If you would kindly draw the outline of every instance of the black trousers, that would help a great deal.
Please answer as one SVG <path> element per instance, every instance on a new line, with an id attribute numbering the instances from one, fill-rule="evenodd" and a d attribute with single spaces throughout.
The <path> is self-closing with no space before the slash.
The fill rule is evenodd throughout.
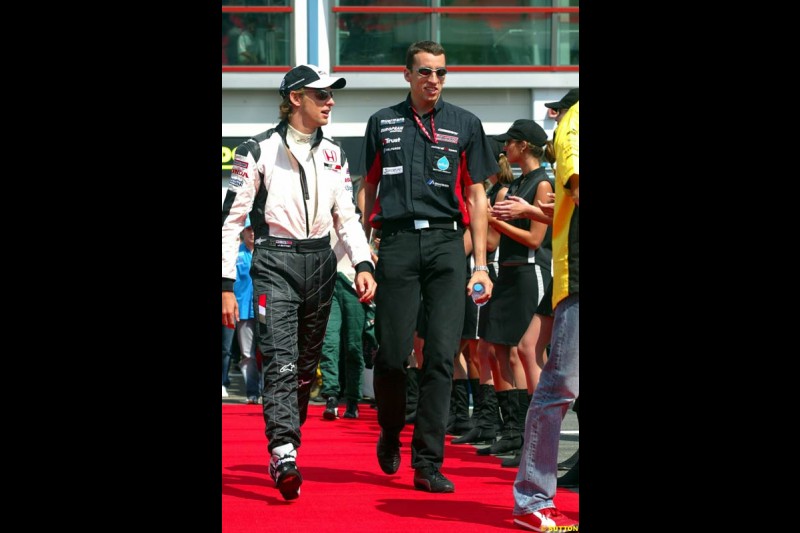
<path id="1" fill-rule="evenodd" d="M 406 363 L 412 349 L 419 305 L 422 305 L 427 325 L 420 378 L 416 423 L 412 439 L 412 468 L 433 464 L 440 468 L 443 462 L 445 434 L 449 406 L 454 357 L 458 350 L 464 318 L 466 279 L 462 230 L 426 229 L 422 230 L 402 230 L 395 233 L 382 235 L 378 262 L 376 266 L 376 329 L 379 345 L 374 364 L 373 378 L 379 425 L 388 435 L 397 436 L 405 425 L 406 381 Z"/>
<path id="2" fill-rule="evenodd" d="M 251 268 L 254 290 L 254 307 L 257 319 L 257 342 L 263 357 L 263 369 L 264 387 L 262 397 L 265 431 L 270 451 L 277 446 L 290 443 L 299 449 L 301 438 L 300 427 L 306 419 L 311 387 L 315 377 L 330 311 L 336 273 L 336 257 L 329 246 L 326 250 L 309 252 L 283 251 L 256 247 Z"/>

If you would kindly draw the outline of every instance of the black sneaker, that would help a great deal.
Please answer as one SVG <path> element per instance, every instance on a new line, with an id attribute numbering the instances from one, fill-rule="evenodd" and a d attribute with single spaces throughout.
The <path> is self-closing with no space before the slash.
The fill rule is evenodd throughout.
<path id="1" fill-rule="evenodd" d="M 269 465 L 269 473 L 276 485 L 285 500 L 295 500 L 299 495 L 302 482 L 302 477 L 296 465 L 295 457 L 288 455 L 281 456 L 283 457 L 272 456 Z"/>
<path id="2" fill-rule="evenodd" d="M 346 410 L 343 416 L 345 418 L 357 419 L 359 417 L 358 406 L 358 402 L 353 400 L 347 400 L 347 405 Z"/>
<path id="3" fill-rule="evenodd" d="M 383 431 L 381 431 L 377 445 L 377 456 L 379 465 L 385 474 L 395 474 L 399 468 L 400 462 L 400 443 L 399 438 L 395 437 L 394 439 L 386 438 Z"/>
<path id="4" fill-rule="evenodd" d="M 436 493 L 450 493 L 454 492 L 454 487 L 453 483 L 443 476 L 436 466 L 432 465 L 417 469 L 416 468 L 414 476 L 414 485 L 416 489 Z"/>
<path id="5" fill-rule="evenodd" d="M 331 396 L 327 398 L 326 407 L 323 413 L 323 418 L 326 420 L 335 420 L 338 416 L 338 400 L 335 396 Z"/>

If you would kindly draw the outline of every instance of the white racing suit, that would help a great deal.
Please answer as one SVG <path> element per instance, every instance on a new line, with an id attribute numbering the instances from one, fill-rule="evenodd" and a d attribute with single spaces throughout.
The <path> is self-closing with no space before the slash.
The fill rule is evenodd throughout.
<path id="1" fill-rule="evenodd" d="M 257 345 L 263 356 L 264 384 L 262 399 L 269 451 L 278 446 L 290 443 L 299 449 L 301 436 L 300 427 L 306 419 L 310 391 L 319 361 L 334 288 L 337 260 L 329 244 L 330 229 L 334 228 L 357 272 L 374 270 L 369 247 L 355 208 L 347 158 L 340 147 L 317 130 L 311 141 L 311 152 L 305 161 L 299 162 L 290 151 L 286 141 L 287 123 L 283 121 L 274 128 L 255 136 L 237 147 L 231 177 L 222 212 L 222 291 L 232 290 L 239 236 L 248 214 L 255 234 L 255 245 L 251 270 L 254 287 L 254 304 L 257 320 Z"/>

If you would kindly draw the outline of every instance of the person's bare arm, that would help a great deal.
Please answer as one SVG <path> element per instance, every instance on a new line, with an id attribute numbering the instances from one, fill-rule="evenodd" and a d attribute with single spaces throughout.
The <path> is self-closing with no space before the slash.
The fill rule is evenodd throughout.
<path id="1" fill-rule="evenodd" d="M 471 231 L 468 227 L 464 233 L 463 238 L 464 242 L 465 256 L 469 256 L 473 251 L 473 247 L 471 235 Z"/>
<path id="2" fill-rule="evenodd" d="M 486 266 L 486 248 L 488 225 L 488 204 L 484 187 L 480 182 L 469 186 L 467 197 L 467 207 L 470 218 L 470 228 L 472 236 L 474 261 L 476 266 Z M 473 284 L 479 282 L 485 286 L 485 294 L 475 302 L 482 303 L 488 301 L 491 297 L 493 285 L 486 270 L 475 270 L 468 282 L 467 289 L 471 296 Z"/>
<path id="3" fill-rule="evenodd" d="M 239 313 L 238 304 L 234 292 L 228 291 L 222 291 L 222 320 L 224 325 L 232 329 L 235 328 L 236 324 L 239 320 Z"/>
<path id="4" fill-rule="evenodd" d="M 529 248 L 534 249 L 538 248 L 541 244 L 544 238 L 548 225 L 552 223 L 551 217 L 546 221 L 540 221 L 534 217 L 528 230 L 514 226 L 504 221 L 500 221 L 494 219 L 493 227 L 498 231 L 506 235 L 515 241 Z M 552 193 L 552 187 L 548 181 L 543 181 L 538 184 L 533 201 L 541 201 L 547 199 L 549 194 Z M 515 196 L 526 206 L 524 213 L 528 213 L 532 210 L 540 211 L 540 209 L 533 206 L 523 199 Z"/>
<path id="5" fill-rule="evenodd" d="M 520 197 L 509 195 L 504 201 L 496 203 L 492 209 L 492 214 L 497 220 L 504 221 L 520 218 L 528 218 L 546 224 L 552 224 L 552 206 L 544 203 L 540 206 L 531 205 L 527 201 Z"/>
<path id="6" fill-rule="evenodd" d="M 487 236 L 487 253 L 493 253 L 498 247 L 500 238 L 500 234 L 494 226 L 493 207 L 487 203 L 488 220 L 489 224 Z M 495 202 L 499 202 L 505 199 L 506 194 L 508 191 L 508 187 L 502 187 L 498 192 L 495 198 Z"/>

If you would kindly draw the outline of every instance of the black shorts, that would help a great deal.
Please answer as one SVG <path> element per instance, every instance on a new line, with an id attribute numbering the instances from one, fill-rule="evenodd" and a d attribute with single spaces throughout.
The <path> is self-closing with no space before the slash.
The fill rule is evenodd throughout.
<path id="1" fill-rule="evenodd" d="M 498 280 L 494 285 L 492 298 L 493 306 L 486 331 L 485 340 L 494 344 L 516 346 L 527 329 L 540 301 L 540 295 L 544 294 L 546 286 L 551 282 L 550 272 L 538 265 L 529 264 L 514 266 L 505 266 L 501 265 Z"/>
<path id="2" fill-rule="evenodd" d="M 553 317 L 554 313 L 552 307 L 552 277 L 550 281 L 545 290 L 542 298 L 536 310 L 536 314 L 544 316 Z"/>

